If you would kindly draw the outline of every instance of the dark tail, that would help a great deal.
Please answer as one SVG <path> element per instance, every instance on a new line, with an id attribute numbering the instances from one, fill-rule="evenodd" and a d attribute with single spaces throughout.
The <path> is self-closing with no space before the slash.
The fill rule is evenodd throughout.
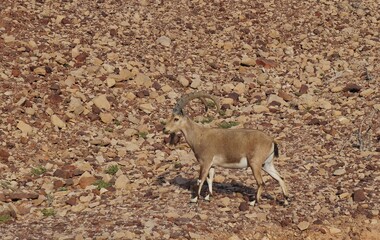
<path id="1" fill-rule="evenodd" d="M 274 144 L 274 155 L 275 157 L 279 157 L 279 152 L 278 145 L 275 141 Z"/>

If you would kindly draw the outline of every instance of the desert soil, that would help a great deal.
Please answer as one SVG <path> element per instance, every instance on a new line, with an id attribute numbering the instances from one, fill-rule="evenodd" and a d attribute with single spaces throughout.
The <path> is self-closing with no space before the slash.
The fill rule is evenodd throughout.
<path id="1" fill-rule="evenodd" d="M 89 1 L 67 0 L 2 0 L 0 6 L 0 239 L 324 239 L 380 239 L 380 8 L 377 0 L 305 1 L 286 0 L 270 1 L 245 0 L 235 1 L 177 1 L 148 0 L 134 1 L 106 0 Z M 209 203 L 201 199 L 198 204 L 189 204 L 191 190 L 200 168 L 183 137 L 179 136 L 177 145 L 171 146 L 162 130 L 178 98 L 193 91 L 206 91 L 221 100 L 222 112 L 218 114 L 212 108 L 206 113 L 200 102 L 194 101 L 186 109 L 190 117 L 203 125 L 259 129 L 274 137 L 279 144 L 281 157 L 276 160 L 276 166 L 289 186 L 291 197 L 289 206 L 284 206 L 279 185 L 267 175 L 263 202 L 252 208 L 246 203 L 254 196 L 257 186 L 250 170 L 216 169 L 215 194 Z"/>

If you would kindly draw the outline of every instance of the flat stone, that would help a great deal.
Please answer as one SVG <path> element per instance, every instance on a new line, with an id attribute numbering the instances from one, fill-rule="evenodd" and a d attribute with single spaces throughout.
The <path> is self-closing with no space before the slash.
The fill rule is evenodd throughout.
<path id="1" fill-rule="evenodd" d="M 252 58 L 247 56 L 243 56 L 242 60 L 241 58 L 241 62 L 240 64 L 244 66 L 255 66 L 256 64 L 256 63 L 255 59 Z"/>
<path id="2" fill-rule="evenodd" d="M 130 183 L 130 182 L 126 175 L 123 174 L 121 175 L 116 179 L 115 184 L 116 185 L 114 185 L 116 189 L 126 189 L 128 184 Z"/>
<path id="3" fill-rule="evenodd" d="M 306 221 L 304 221 L 300 222 L 297 226 L 301 231 L 303 231 L 309 228 L 310 224 L 310 223 Z"/>
<path id="4" fill-rule="evenodd" d="M 262 113 L 269 112 L 269 110 L 266 106 L 260 105 L 256 105 L 254 106 L 253 107 L 253 111 L 256 113 Z"/>
<path id="5" fill-rule="evenodd" d="M 169 37 L 165 36 L 163 36 L 159 37 L 156 41 L 158 43 L 162 45 L 162 46 L 169 47 L 171 44 L 171 39 Z"/>
<path id="6" fill-rule="evenodd" d="M 180 74 L 177 78 L 177 79 L 182 86 L 185 87 L 189 86 L 190 85 L 190 81 L 188 79 L 181 75 Z"/>
<path id="7" fill-rule="evenodd" d="M 333 172 L 334 177 L 335 176 L 340 176 L 346 173 L 346 170 L 344 168 L 340 168 L 336 170 Z"/>
<path id="8" fill-rule="evenodd" d="M 59 128 L 64 128 L 66 127 L 66 123 L 61 120 L 57 115 L 52 115 L 51 117 L 51 121 L 53 125 Z"/>
<path id="9" fill-rule="evenodd" d="M 108 100 L 105 94 L 101 94 L 103 95 L 100 95 L 96 97 L 92 100 L 96 107 L 100 108 L 101 109 L 110 110 L 111 106 L 111 105 Z"/>
<path id="10" fill-rule="evenodd" d="M 19 121 L 17 125 L 17 128 L 21 130 L 23 133 L 28 135 L 32 134 L 33 130 L 33 127 L 32 127 L 28 124 L 22 121 Z"/>
<path id="11" fill-rule="evenodd" d="M 146 104 L 141 104 L 139 105 L 139 109 L 147 113 L 150 113 L 156 109 L 151 103 L 144 103 Z"/>
<path id="12" fill-rule="evenodd" d="M 103 112 L 99 114 L 101 121 L 107 124 L 112 122 L 114 118 L 111 113 L 103 113 Z"/>

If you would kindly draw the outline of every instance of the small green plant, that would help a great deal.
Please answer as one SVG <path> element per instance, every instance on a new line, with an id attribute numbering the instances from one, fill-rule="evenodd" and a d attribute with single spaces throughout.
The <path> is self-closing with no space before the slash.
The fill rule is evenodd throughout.
<path id="1" fill-rule="evenodd" d="M 112 133 L 114 130 L 112 127 L 107 127 L 106 126 L 105 131 L 110 132 Z"/>
<path id="2" fill-rule="evenodd" d="M 174 165 L 174 168 L 178 169 L 182 168 L 182 164 L 180 162 L 176 162 Z"/>
<path id="3" fill-rule="evenodd" d="M 118 165 L 112 165 L 108 167 L 105 171 L 105 173 L 112 175 L 115 175 L 116 173 L 119 169 Z"/>
<path id="4" fill-rule="evenodd" d="M 146 139 L 148 134 L 147 132 L 139 132 L 139 134 L 138 132 L 139 136 L 143 138 L 144 139 Z"/>
<path id="5" fill-rule="evenodd" d="M 11 220 L 11 216 L 9 215 L 3 214 L 5 215 L 0 215 L 0 223 L 4 223 L 10 221 Z"/>
<path id="6" fill-rule="evenodd" d="M 31 171 L 33 175 L 38 176 L 43 174 L 46 173 L 47 170 L 45 170 L 47 169 L 41 166 L 38 167 L 34 168 L 33 167 L 32 171 Z"/>
<path id="7" fill-rule="evenodd" d="M 56 213 L 55 213 L 54 209 L 50 208 L 45 208 L 41 210 L 41 211 L 43 215 L 43 216 L 47 217 L 51 216 L 55 216 Z"/>
<path id="8" fill-rule="evenodd" d="M 219 125 L 219 127 L 226 129 L 239 125 L 239 123 L 237 122 L 232 121 L 228 122 L 223 121 L 223 123 L 222 121 Z"/>
<path id="9" fill-rule="evenodd" d="M 67 191 L 69 189 L 66 187 L 61 187 L 57 190 L 60 191 Z"/>
<path id="10" fill-rule="evenodd" d="M 201 122 L 202 124 L 207 123 L 209 123 L 213 121 L 213 117 L 209 116 L 206 117 L 201 120 Z"/>
<path id="11" fill-rule="evenodd" d="M 112 184 L 104 181 L 105 180 L 98 180 L 94 182 L 93 185 L 97 186 L 98 191 L 99 190 L 103 188 L 107 188 L 111 186 L 112 186 Z"/>
<path id="12" fill-rule="evenodd" d="M 117 120 L 114 120 L 114 122 L 116 126 L 120 126 L 121 125 L 121 121 Z"/>

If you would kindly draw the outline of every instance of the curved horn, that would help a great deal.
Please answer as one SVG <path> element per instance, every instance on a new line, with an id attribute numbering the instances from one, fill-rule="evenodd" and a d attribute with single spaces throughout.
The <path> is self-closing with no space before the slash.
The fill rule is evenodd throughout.
<path id="1" fill-rule="evenodd" d="M 215 96 L 213 96 L 205 92 L 194 92 L 189 94 L 188 94 L 181 97 L 177 102 L 173 110 L 174 113 L 177 114 L 184 115 L 184 113 L 183 108 L 192 100 L 197 98 L 201 99 L 202 102 L 205 106 L 207 112 L 208 108 L 206 98 L 210 99 L 215 103 L 217 108 L 217 112 L 219 112 L 220 108 L 218 101 Z"/>

